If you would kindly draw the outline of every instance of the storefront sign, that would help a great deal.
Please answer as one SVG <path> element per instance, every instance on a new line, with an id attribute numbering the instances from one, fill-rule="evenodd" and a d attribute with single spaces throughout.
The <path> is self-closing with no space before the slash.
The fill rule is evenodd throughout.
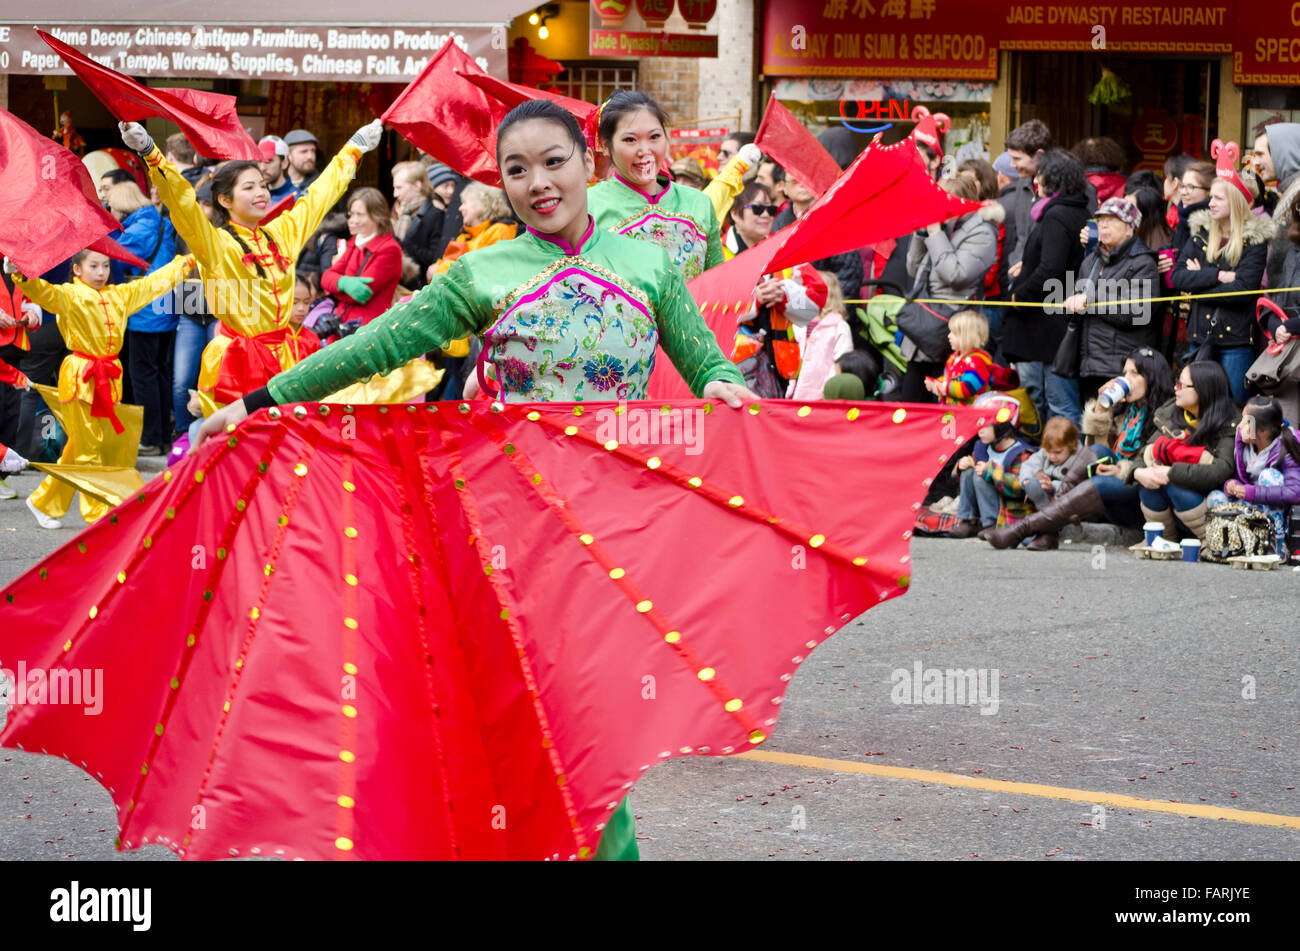
<path id="1" fill-rule="evenodd" d="M 770 0 L 764 25 L 763 72 L 769 75 L 798 76 L 812 75 L 841 76 L 862 72 L 883 77 L 932 77 L 994 79 L 997 75 L 997 25 L 988 9 L 971 0 L 827 0 L 810 4 L 804 0 Z"/>
<path id="2" fill-rule="evenodd" d="M 1243 7 L 1239 5 L 1233 47 L 1233 83 L 1238 84 L 1269 85 L 1300 85 L 1300 4 L 1291 0 L 1251 0 L 1250 15 L 1242 17 Z"/>
<path id="3" fill-rule="evenodd" d="M 336 81 L 405 82 L 416 77 L 449 35 L 486 70 L 503 79 L 507 72 L 506 32 L 503 27 L 435 28 L 334 28 L 267 26 L 198 25 L 167 27 L 112 24 L 105 26 L 45 24 L 41 28 L 107 66 L 132 77 L 166 77 Z M 59 57 L 37 36 L 34 25 L 0 25 L 0 72 L 23 75 L 71 75 Z"/>
<path id="4" fill-rule="evenodd" d="M 655 33 L 605 30 L 593 29 L 590 35 L 590 55 L 626 58 L 659 56 L 716 58 L 718 54 L 718 39 L 715 35 Z"/>
<path id="5" fill-rule="evenodd" d="M 1196 53 L 1230 53 L 1232 22 L 1246 9 L 1236 0 L 1202 3 L 1191 0 L 1097 0 L 1089 3 L 1004 3 L 995 4 L 1003 9 L 991 27 L 999 48 L 1009 50 L 1037 50 Z"/>

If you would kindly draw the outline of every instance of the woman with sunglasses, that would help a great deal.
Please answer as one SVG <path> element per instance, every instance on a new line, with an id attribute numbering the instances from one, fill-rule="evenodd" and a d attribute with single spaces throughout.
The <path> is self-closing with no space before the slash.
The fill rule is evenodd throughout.
<path id="1" fill-rule="evenodd" d="M 616 91 L 601 108 L 597 138 L 610 157 L 614 171 L 610 178 L 590 188 L 590 206 L 598 229 L 618 232 L 639 240 L 650 241 L 664 248 L 687 282 L 724 261 L 717 211 L 705 193 L 680 186 L 661 173 L 668 152 L 667 116 L 654 99 L 642 92 Z"/>
<path id="2" fill-rule="evenodd" d="M 1115 383 L 1123 394 L 1107 408 L 1091 400 L 1084 409 L 1083 432 L 1095 441 L 1079 450 L 1049 505 L 1007 527 L 994 530 L 988 539 L 995 548 L 1009 548 L 1032 536 L 1028 549 L 1037 551 L 1057 549 L 1060 530 L 1073 521 L 1101 519 L 1116 525 L 1139 528 L 1144 520 L 1140 506 L 1139 489 L 1130 478 L 1133 468 L 1141 463 L 1140 454 L 1155 429 L 1157 412 L 1172 400 L 1173 373 L 1164 356 L 1151 347 L 1142 347 L 1129 354 L 1123 363 L 1122 376 L 1103 387 L 1099 398 Z M 1113 399 L 1115 390 L 1106 395 Z"/>
<path id="3" fill-rule="evenodd" d="M 733 203 L 729 215 L 731 226 L 723 243 L 723 258 L 727 260 L 767 238 L 771 232 L 779 207 L 774 203 L 769 189 L 755 180 L 746 184 Z"/>

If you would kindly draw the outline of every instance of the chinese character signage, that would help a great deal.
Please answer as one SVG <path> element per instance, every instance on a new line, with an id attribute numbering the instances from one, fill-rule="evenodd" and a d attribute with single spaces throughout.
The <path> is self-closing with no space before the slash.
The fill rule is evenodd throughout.
<path id="1" fill-rule="evenodd" d="M 987 6 L 982 11 L 974 0 L 780 0 L 771 0 L 765 22 L 763 72 L 772 75 L 842 75 L 865 71 L 882 76 L 992 79 L 997 77 L 996 25 Z"/>

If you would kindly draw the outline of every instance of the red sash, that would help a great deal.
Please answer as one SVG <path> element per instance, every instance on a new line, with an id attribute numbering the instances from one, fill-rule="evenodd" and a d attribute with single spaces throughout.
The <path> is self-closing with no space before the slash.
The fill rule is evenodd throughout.
<path id="1" fill-rule="evenodd" d="M 214 396 L 220 403 L 229 403 L 240 399 L 247 393 L 264 385 L 283 368 L 271 345 L 283 345 L 289 328 L 283 327 L 256 335 L 241 335 L 224 324 L 220 324 L 218 332 L 232 340 L 224 354 L 214 389 Z"/>
<path id="2" fill-rule="evenodd" d="M 110 419 L 115 433 L 120 434 L 125 430 L 117 416 L 112 391 L 112 380 L 120 378 L 122 374 L 121 364 L 116 357 L 100 357 L 74 351 L 73 355 L 89 362 L 80 375 L 83 381 L 94 377 L 94 391 L 91 410 L 91 416 Z"/>

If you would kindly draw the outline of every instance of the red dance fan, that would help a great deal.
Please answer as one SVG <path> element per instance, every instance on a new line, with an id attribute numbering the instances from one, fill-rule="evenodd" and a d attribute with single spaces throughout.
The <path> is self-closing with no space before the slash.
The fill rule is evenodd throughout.
<path id="1" fill-rule="evenodd" d="M 787 683 L 817 644 L 870 607 L 908 590 L 912 520 L 929 477 L 988 416 L 970 407 L 779 401 L 733 409 L 711 401 L 669 404 L 432 404 L 397 406 L 300 405 L 263 411 L 172 468 L 4 590 L 0 667 L 64 680 L 77 671 L 102 671 L 101 711 L 41 702 L 18 684 L 0 743 L 68 758 L 102 782 L 117 804 L 121 849 L 161 842 L 186 859 L 258 855 L 315 859 L 590 858 L 611 812 L 645 769 L 672 756 L 729 754 L 755 748 L 773 732 Z"/>

